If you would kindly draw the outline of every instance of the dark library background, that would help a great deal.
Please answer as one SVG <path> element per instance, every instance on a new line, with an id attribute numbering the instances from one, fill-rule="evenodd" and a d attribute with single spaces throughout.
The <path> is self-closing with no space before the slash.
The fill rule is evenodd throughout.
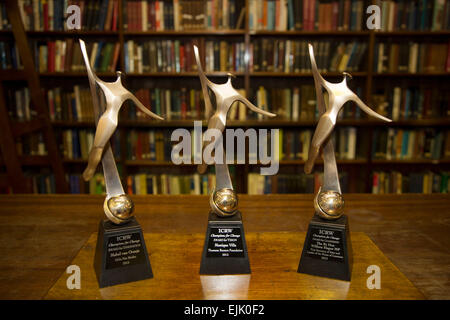
<path id="1" fill-rule="evenodd" d="M 276 0 L 128 1 L 124 0 L 74 1 L 55 0 L 41 1 L 21 0 L 16 6 L 0 3 L 0 146 L 0 193 L 104 193 L 104 184 L 101 169 L 89 183 L 81 178 L 94 137 L 93 112 L 87 77 L 78 42 L 79 37 L 86 41 L 92 65 L 102 79 L 112 81 L 117 70 L 125 72 L 125 85 L 151 110 L 164 117 L 166 121 L 156 121 L 143 115 L 129 102 L 122 107 L 118 128 L 111 142 L 124 185 L 130 194 L 207 194 L 215 180 L 212 170 L 204 175 L 197 174 L 195 165 L 174 165 L 171 161 L 171 132 L 177 128 L 193 129 L 193 120 L 203 120 L 203 101 L 192 46 L 198 44 L 205 71 L 213 81 L 224 82 L 229 71 L 234 74 L 233 84 L 256 105 L 279 115 L 273 119 L 262 119 L 236 102 L 229 114 L 229 128 L 279 129 L 280 167 L 277 176 L 260 176 L 260 164 L 232 165 L 230 169 L 238 193 L 260 194 L 273 193 L 312 193 L 320 185 L 322 177 L 320 163 L 312 175 L 304 175 L 303 169 L 317 117 L 314 88 L 307 52 L 307 43 L 313 43 L 318 65 L 327 81 L 341 81 L 344 70 L 352 74 L 349 86 L 375 111 L 394 120 L 387 124 L 369 118 L 349 102 L 340 114 L 334 138 L 343 191 L 354 193 L 447 193 L 449 188 L 450 156 L 450 116 L 448 82 L 450 74 L 450 0 L 388 1 L 337 0 L 325 1 L 301 0 Z M 63 15 L 71 3 L 81 8 L 81 30 L 68 30 Z M 366 7 L 375 3 L 381 10 L 381 30 L 368 30 Z"/>

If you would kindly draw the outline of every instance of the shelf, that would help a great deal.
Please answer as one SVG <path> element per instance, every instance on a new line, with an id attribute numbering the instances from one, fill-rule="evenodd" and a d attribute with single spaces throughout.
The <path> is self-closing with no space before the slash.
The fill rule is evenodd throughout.
<path id="1" fill-rule="evenodd" d="M 199 73 L 195 71 L 193 72 L 171 72 L 129 73 L 123 72 L 123 76 L 128 77 L 197 77 Z M 450 72 L 423 72 L 419 73 L 373 73 L 373 77 L 446 77 L 450 76 Z M 296 73 L 274 72 L 250 72 L 248 76 L 255 77 L 312 77 L 312 73 Z M 87 77 L 87 73 L 68 71 L 66 72 L 44 72 L 38 73 L 42 77 Z M 238 77 L 245 76 L 246 72 L 227 72 L 218 71 L 214 72 L 209 72 L 205 75 L 212 77 L 226 77 L 230 74 Z M 25 80 L 24 76 L 22 72 L 18 71 L 10 76 L 9 77 L 9 70 L 7 75 L 0 72 L 0 80 Z M 100 77 L 116 77 L 116 72 L 99 72 L 95 73 Z M 328 72 L 321 75 L 325 77 L 341 77 L 344 72 Z M 369 73 L 365 72 L 349 72 L 352 77 L 367 77 Z"/>
<path id="2" fill-rule="evenodd" d="M 26 31 L 26 35 L 33 37 L 50 37 L 59 36 L 68 37 L 99 36 L 118 36 L 120 32 L 116 31 L 97 31 L 93 30 L 89 31 L 67 30 L 69 31 Z"/>
<path id="3" fill-rule="evenodd" d="M 63 163 L 66 164 L 80 164 L 87 165 L 88 161 L 88 159 L 71 159 L 65 158 L 64 160 L 63 158 Z M 116 163 L 118 163 L 122 160 L 115 158 Z"/>
<path id="4" fill-rule="evenodd" d="M 409 164 L 414 165 L 418 164 L 425 165 L 435 165 L 446 164 L 450 164 L 450 159 L 441 159 L 437 160 L 431 159 L 407 159 L 409 160 L 395 159 L 388 160 L 380 159 L 375 159 L 371 161 L 373 163 L 371 164 L 384 165 Z"/>
<path id="5" fill-rule="evenodd" d="M 124 74 L 128 77 L 198 77 L 198 73 L 199 72 L 196 71 L 192 72 L 161 72 L 139 73 L 126 73 Z M 226 77 L 230 75 L 230 74 L 234 76 L 243 76 L 246 74 L 243 72 L 228 72 L 217 71 L 213 72 L 207 72 L 206 75 L 212 77 Z"/>
<path id="6" fill-rule="evenodd" d="M 261 30 L 250 30 L 249 33 L 252 36 L 367 36 L 371 33 L 368 31 L 305 31 L 299 30 L 283 31 Z"/>
<path id="7" fill-rule="evenodd" d="M 48 156 L 32 155 L 21 155 L 23 156 L 19 156 L 21 164 L 27 166 L 46 166 L 44 165 L 50 166 L 51 162 L 50 163 L 50 159 Z"/>
<path id="8" fill-rule="evenodd" d="M 365 159 L 336 159 L 337 164 L 340 165 L 356 165 L 367 164 L 368 161 Z M 286 166 L 291 165 L 303 165 L 307 162 L 304 160 L 300 160 L 296 159 L 298 160 L 281 160 L 278 164 Z M 323 165 L 323 160 L 318 158 L 315 162 L 316 165 Z M 251 164 L 249 165 L 267 166 L 267 164 L 264 164 L 259 163 L 255 164 Z"/>
<path id="9" fill-rule="evenodd" d="M 404 30 L 406 31 L 376 31 L 374 32 L 375 36 L 389 37 L 390 36 L 420 36 L 450 36 L 450 30 L 432 31 L 408 31 Z"/>
<path id="10" fill-rule="evenodd" d="M 95 126 L 94 121 L 52 121 L 52 126 L 57 127 L 93 127 Z"/>
<path id="11" fill-rule="evenodd" d="M 71 159 L 65 158 L 67 159 L 63 159 L 63 163 L 68 164 L 87 164 L 88 162 L 88 160 L 86 159 Z"/>
<path id="12" fill-rule="evenodd" d="M 372 31 L 336 31 L 338 30 L 322 31 L 292 30 L 283 31 L 269 30 L 251 30 L 247 31 L 242 29 L 206 29 L 200 30 L 181 30 L 177 31 L 173 30 L 153 31 L 111 31 L 89 30 L 69 30 L 63 31 L 59 30 L 49 31 L 41 31 L 27 30 L 26 33 L 29 36 L 63 36 L 67 37 L 74 36 L 117 36 L 122 33 L 125 36 L 179 36 L 202 35 L 220 36 L 221 35 L 243 35 L 248 34 L 251 36 L 368 36 Z M 402 30 L 400 31 L 373 31 L 375 36 L 384 37 L 421 36 L 450 36 L 450 30 L 430 31 L 414 31 Z M 12 29 L 0 30 L 0 34 L 12 34 Z"/>
<path id="13" fill-rule="evenodd" d="M 441 119 L 404 120 L 387 123 L 379 120 L 363 119 L 359 120 L 349 119 L 338 119 L 336 126 L 381 126 L 385 127 L 406 126 L 420 127 L 435 126 L 450 126 L 450 118 L 444 118 Z M 262 128 L 267 127 L 311 127 L 317 124 L 317 120 L 305 120 L 301 121 L 281 120 L 275 119 L 273 120 L 265 119 L 263 120 L 245 120 L 247 121 L 231 120 L 227 120 L 227 127 L 258 127 Z M 118 126 L 130 128 L 134 127 L 139 128 L 165 128 L 188 127 L 194 127 L 194 121 L 201 121 L 196 119 L 164 121 L 149 119 L 147 120 L 119 120 Z M 94 127 L 94 121 L 53 121 L 52 125 L 56 127 Z M 201 119 L 203 128 L 207 126 L 207 122 Z"/>
<path id="14" fill-rule="evenodd" d="M 250 72 L 249 75 L 255 77 L 312 77 L 312 73 L 308 72 L 293 73 L 279 72 Z M 320 73 L 325 77 L 339 77 L 343 75 L 343 72 L 329 72 L 325 73 Z M 367 72 L 347 72 L 353 77 L 364 77 L 368 75 Z"/>
<path id="15" fill-rule="evenodd" d="M 264 120 L 248 120 L 244 121 L 234 120 L 227 120 L 227 128 L 240 127 L 266 128 L 273 127 L 311 127 L 318 123 L 314 120 L 299 121 L 281 120 L 273 119 L 275 120 L 262 119 Z M 119 122 L 119 126 L 128 127 L 150 128 L 155 127 L 194 127 L 194 121 L 200 121 L 192 119 L 193 120 L 183 120 L 161 121 L 155 121 L 151 120 L 147 121 L 140 120 L 134 121 L 126 120 Z M 354 120 L 348 120 L 347 119 L 338 121 L 337 125 L 339 126 L 343 125 L 354 126 L 363 126 L 369 124 L 381 124 L 385 123 L 380 121 Z M 204 120 L 202 120 L 202 126 L 206 127 L 208 123 Z"/>
<path id="16" fill-rule="evenodd" d="M 88 77 L 87 72 L 88 71 L 82 72 L 67 71 L 63 72 L 40 72 L 39 75 L 41 77 Z M 115 77 L 117 76 L 116 72 L 96 72 L 96 75 L 100 77 Z"/>
<path id="17" fill-rule="evenodd" d="M 197 164 L 192 164 L 194 163 L 188 164 L 184 164 L 176 165 L 170 161 L 164 161 L 144 160 L 126 160 L 125 163 L 126 166 L 157 166 L 161 167 L 176 166 L 197 166 Z"/>
<path id="18" fill-rule="evenodd" d="M 213 36 L 228 35 L 245 35 L 247 31 L 243 30 L 222 30 L 219 29 L 215 30 L 188 30 L 176 31 L 172 30 L 156 31 L 123 31 L 124 36 L 181 36 L 202 35 L 209 35 Z"/>
<path id="19" fill-rule="evenodd" d="M 198 77 L 198 72 L 161 72 L 143 73 L 139 73 L 131 72 L 133 73 L 121 72 L 124 78 L 136 77 L 134 78 L 151 77 Z M 87 77 L 87 72 L 78 72 L 68 71 L 66 72 L 44 72 L 38 73 L 42 77 Z M 239 77 L 246 75 L 244 72 L 219 72 L 210 72 L 206 73 L 207 76 L 212 77 L 226 77 L 231 74 L 231 75 Z M 115 77 L 117 76 L 116 72 L 96 72 L 96 75 L 100 77 Z"/>
<path id="20" fill-rule="evenodd" d="M 45 125 L 43 120 L 41 119 L 32 119 L 34 120 L 18 122 L 20 121 L 15 121 L 11 129 L 13 136 L 18 137 L 27 134 L 31 133 L 38 130 L 43 129 Z"/>
<path id="21" fill-rule="evenodd" d="M 450 72 L 426 72 L 410 73 L 404 72 L 402 73 L 373 73 L 374 78 L 375 77 L 446 77 L 450 76 Z"/>
<path id="22" fill-rule="evenodd" d="M 382 123 L 378 122 L 380 124 L 386 125 L 390 127 L 401 126 L 411 126 L 415 127 L 420 126 L 420 127 L 435 126 L 450 126 L 450 118 L 442 118 L 440 119 L 424 119 L 410 120 L 406 120 L 394 121 L 390 123 L 380 122 Z"/>
<path id="23" fill-rule="evenodd" d="M 126 166 L 166 166 L 164 167 L 172 166 L 176 167 L 177 166 L 196 166 L 198 165 L 193 163 L 187 164 L 183 164 L 177 165 L 170 161 L 165 161 L 143 160 L 126 160 L 125 163 Z M 366 159 L 342 160 L 337 159 L 337 163 L 343 165 L 350 165 L 357 164 L 359 165 L 368 163 Z M 283 160 L 278 163 L 283 166 L 296 165 L 304 165 L 306 160 Z M 243 164 L 228 164 L 231 165 L 245 165 L 247 164 L 253 166 L 267 166 L 267 164 L 263 164 L 259 163 L 253 164 L 249 163 Z M 323 160 L 319 160 L 315 163 L 319 165 L 323 164 Z"/>
<path id="24" fill-rule="evenodd" d="M 22 70 L 12 69 L 0 69 L 0 81 L 22 81 L 27 80 L 27 76 L 26 72 Z"/>

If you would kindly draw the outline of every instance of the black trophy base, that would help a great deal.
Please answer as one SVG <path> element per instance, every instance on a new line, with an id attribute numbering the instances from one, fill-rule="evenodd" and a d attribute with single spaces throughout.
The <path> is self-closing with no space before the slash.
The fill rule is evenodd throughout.
<path id="1" fill-rule="evenodd" d="M 349 281 L 351 280 L 352 262 L 352 247 L 347 216 L 343 215 L 338 219 L 333 221 L 323 219 L 315 214 L 309 225 L 301 257 L 298 269 L 298 272 L 317 276 Z"/>
<path id="2" fill-rule="evenodd" d="M 94 266 L 100 288 L 131 282 L 152 278 L 153 276 L 143 234 L 140 224 L 133 217 L 129 222 L 123 225 L 117 225 L 108 220 L 100 221 L 94 262 Z"/>
<path id="3" fill-rule="evenodd" d="M 251 273 L 244 230 L 240 211 L 231 217 L 219 217 L 214 213 L 210 211 L 200 269 L 200 275 L 217 275 L 240 274 L 249 274 Z"/>

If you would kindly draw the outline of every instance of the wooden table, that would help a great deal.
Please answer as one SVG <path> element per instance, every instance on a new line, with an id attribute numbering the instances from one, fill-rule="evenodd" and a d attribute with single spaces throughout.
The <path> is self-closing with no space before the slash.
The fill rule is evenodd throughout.
<path id="1" fill-rule="evenodd" d="M 40 299 L 46 295 L 92 234 L 97 231 L 99 219 L 103 218 L 102 205 L 104 197 L 98 196 L 72 195 L 33 196 L 26 195 L 0 196 L 0 282 L 0 299 Z M 428 299 L 449 299 L 450 251 L 448 247 L 450 243 L 450 195 L 380 195 L 346 194 L 346 206 L 352 232 L 364 232 L 399 269 Z M 200 239 L 206 228 L 208 201 L 206 196 L 135 196 L 136 215 L 144 230 L 150 237 L 159 234 L 169 238 L 194 235 Z M 312 215 L 312 195 L 277 195 L 255 196 L 241 195 L 240 206 L 249 240 L 258 234 L 278 233 L 299 237 L 294 233 L 305 232 Z"/>

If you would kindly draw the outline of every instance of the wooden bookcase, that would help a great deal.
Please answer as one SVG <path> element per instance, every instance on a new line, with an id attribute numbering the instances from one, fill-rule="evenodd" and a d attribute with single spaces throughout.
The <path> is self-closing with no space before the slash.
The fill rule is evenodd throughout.
<path id="1" fill-rule="evenodd" d="M 110 39 L 120 43 L 120 52 L 118 69 L 125 71 L 124 44 L 129 39 L 155 38 L 166 39 L 185 37 L 231 38 L 243 41 L 248 52 L 252 40 L 261 37 L 277 37 L 314 40 L 340 39 L 344 40 L 357 39 L 367 43 L 367 69 L 360 72 L 351 72 L 353 78 L 363 84 L 364 92 L 362 99 L 371 107 L 372 95 L 375 84 L 382 81 L 418 81 L 424 83 L 432 82 L 442 86 L 442 82 L 449 82 L 450 72 L 420 73 L 411 74 L 401 73 L 389 73 L 377 74 L 373 72 L 374 46 L 376 41 L 388 38 L 417 40 L 430 37 L 443 41 L 449 39 L 450 31 L 425 32 L 413 31 L 380 32 L 374 31 L 332 31 L 328 32 L 310 31 L 249 31 L 248 20 L 248 4 L 246 9 L 245 29 L 238 30 L 153 31 L 139 32 L 124 31 L 122 5 L 127 0 L 119 0 L 119 12 L 118 31 L 51 31 L 47 32 L 27 31 L 25 40 L 46 39 L 50 40 L 70 37 L 88 39 Z M 337 126 L 355 126 L 364 133 L 360 136 L 368 139 L 358 139 L 358 144 L 368 144 L 366 157 L 353 160 L 338 160 L 339 170 L 350 172 L 349 192 L 371 192 L 373 170 L 400 170 L 410 172 L 424 170 L 434 170 L 439 171 L 450 170 L 450 159 L 432 160 L 373 160 L 370 154 L 374 129 L 381 126 L 405 128 L 428 127 L 449 128 L 450 118 L 398 121 L 387 124 L 368 118 L 357 120 L 339 120 Z M 193 165 L 176 166 L 170 162 L 159 162 L 143 160 L 127 160 L 126 155 L 126 132 L 132 128 L 158 128 L 173 129 L 178 127 L 193 128 L 193 120 L 155 121 L 151 119 L 147 121 L 132 121 L 121 118 L 119 124 L 121 150 L 121 157 L 118 162 L 123 178 L 143 168 L 149 168 L 156 173 L 194 173 L 197 168 Z M 250 72 L 247 64 L 245 72 L 237 73 L 235 81 L 242 83 L 246 92 L 250 92 L 254 83 L 267 82 L 266 86 L 270 86 L 270 81 L 274 80 L 286 86 L 292 86 L 300 81 L 313 83 L 312 73 Z M 133 89 L 133 83 L 144 79 L 154 81 L 170 81 L 174 87 L 180 87 L 184 81 L 193 81 L 200 87 L 196 72 L 184 73 L 127 73 L 125 79 L 125 86 Z M 233 121 L 228 122 L 228 127 L 253 128 L 314 128 L 315 121 L 290 121 L 276 118 L 263 120 Z M 52 73 L 39 73 L 40 81 L 48 86 L 55 85 L 62 80 L 87 85 L 87 75 L 83 72 L 74 72 Z M 254 164 L 236 165 L 236 177 L 235 186 L 238 192 L 247 193 L 247 175 L 255 168 Z M 279 173 L 302 173 L 304 161 L 299 160 L 281 161 Z M 54 129 L 93 128 L 93 123 L 83 122 L 53 121 L 52 125 Z M 86 165 L 86 160 L 64 160 L 63 164 L 66 172 L 81 173 Z M 0 70 L 0 79 L 15 81 L 20 80 L 19 71 Z M 22 165 L 40 167 L 48 164 L 39 158 L 27 157 Z M 330 72 L 324 75 L 328 80 L 340 79 L 342 73 Z M 216 79 L 225 79 L 226 72 L 212 72 L 207 75 Z M 105 79 L 114 79 L 115 73 L 97 73 Z M 12 36 L 12 31 L 0 31 L 0 37 L 7 38 Z M 20 123 L 14 125 L 12 130 L 33 125 Z M 0 158 L 0 167 L 6 166 Z M 320 162 L 315 170 L 321 170 Z M 0 117 L 8 116 L 1 113 Z"/>

